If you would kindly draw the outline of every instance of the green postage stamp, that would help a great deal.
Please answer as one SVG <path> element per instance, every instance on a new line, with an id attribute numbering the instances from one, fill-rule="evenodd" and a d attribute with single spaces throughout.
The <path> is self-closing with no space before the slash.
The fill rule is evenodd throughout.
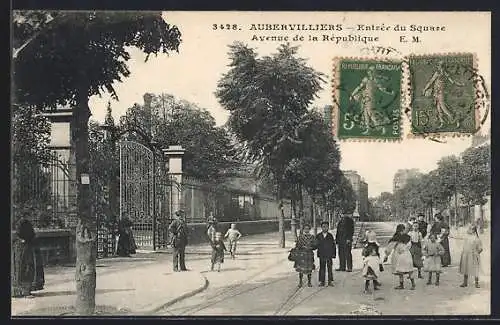
<path id="1" fill-rule="evenodd" d="M 475 59 L 473 54 L 446 54 L 442 55 L 410 56 L 408 62 L 410 76 L 409 80 L 411 119 L 411 131 L 413 135 L 427 135 L 475 133 L 477 127 L 478 112 L 476 108 L 475 83 L 473 76 L 475 72 Z"/>
<path id="2" fill-rule="evenodd" d="M 388 60 L 341 58 L 336 58 L 334 65 L 334 76 L 333 80 L 335 116 L 334 130 L 335 134 L 340 140 L 352 139 L 383 140 L 401 140 L 401 91 L 402 69 L 401 62 Z"/>

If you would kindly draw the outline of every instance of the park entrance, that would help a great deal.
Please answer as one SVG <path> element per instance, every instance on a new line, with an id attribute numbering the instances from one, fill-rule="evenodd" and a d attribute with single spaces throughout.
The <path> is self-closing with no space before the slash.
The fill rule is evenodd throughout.
<path id="1" fill-rule="evenodd" d="M 171 182 L 161 153 L 156 152 L 155 149 L 135 141 L 124 140 L 119 142 L 120 160 L 120 219 L 127 217 L 133 222 L 133 234 L 139 249 L 155 249 L 165 247 L 168 242 L 168 234 L 166 230 L 171 219 L 171 200 L 172 192 Z"/>

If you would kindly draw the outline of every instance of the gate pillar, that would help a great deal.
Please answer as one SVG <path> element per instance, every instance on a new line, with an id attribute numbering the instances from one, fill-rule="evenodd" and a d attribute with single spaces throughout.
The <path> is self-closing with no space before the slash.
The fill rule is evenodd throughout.
<path id="1" fill-rule="evenodd" d="M 185 151 L 180 145 L 174 145 L 162 150 L 167 159 L 166 160 L 168 167 L 169 175 L 172 182 L 171 191 L 171 210 L 169 211 L 175 212 L 183 208 L 184 206 L 182 188 L 182 176 L 183 178 L 182 159 Z"/>

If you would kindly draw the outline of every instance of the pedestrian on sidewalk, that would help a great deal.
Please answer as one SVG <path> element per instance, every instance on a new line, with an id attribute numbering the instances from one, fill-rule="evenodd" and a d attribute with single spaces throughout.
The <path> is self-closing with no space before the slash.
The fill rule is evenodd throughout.
<path id="1" fill-rule="evenodd" d="M 395 287 L 395 289 L 404 289 L 404 277 L 406 274 L 411 282 L 411 290 L 415 290 L 415 282 L 413 276 L 413 263 L 410 251 L 411 243 L 411 239 L 409 235 L 405 233 L 405 224 L 399 224 L 396 229 L 395 233 L 389 242 L 389 244 L 386 248 L 384 262 L 387 261 L 389 255 L 391 255 L 391 263 L 392 273 L 399 277 L 399 286 Z"/>
<path id="2" fill-rule="evenodd" d="M 463 282 L 460 287 L 468 287 L 468 280 L 469 276 L 473 276 L 475 280 L 475 287 L 479 289 L 480 255 L 483 249 L 481 241 L 479 238 L 477 228 L 475 225 L 470 225 L 467 231 L 467 234 L 464 240 L 463 247 L 461 255 L 459 271 L 463 276 Z"/>
<path id="3" fill-rule="evenodd" d="M 236 224 L 232 223 L 230 228 L 227 231 L 224 237 L 224 238 L 228 238 L 229 242 L 229 251 L 232 259 L 235 259 L 235 255 L 238 241 L 242 236 L 242 235 L 237 228 L 236 230 Z"/>
<path id="4" fill-rule="evenodd" d="M 419 213 L 418 215 L 418 219 L 417 223 L 418 223 L 419 230 L 421 233 L 423 238 L 425 239 L 427 235 L 427 232 L 428 224 L 425 220 L 425 216 L 423 213 Z"/>
<path id="5" fill-rule="evenodd" d="M 339 263 L 339 268 L 335 271 L 343 271 L 352 272 L 352 241 L 354 233 L 354 220 L 349 216 L 343 214 L 337 226 L 337 230 L 335 238 L 338 247 Z"/>
<path id="6" fill-rule="evenodd" d="M 209 217 L 208 222 L 207 232 L 207 236 L 210 244 L 211 243 L 215 240 L 215 235 L 217 231 L 216 227 L 217 225 L 217 221 L 211 214 L 212 218 Z"/>
<path id="7" fill-rule="evenodd" d="M 413 224 L 417 223 L 416 222 L 416 218 L 414 217 L 410 217 L 406 225 L 405 229 L 405 233 L 409 233 L 413 228 Z"/>
<path id="8" fill-rule="evenodd" d="M 450 252 L 449 239 L 448 237 L 450 232 L 450 228 L 448 224 L 444 221 L 444 217 L 438 212 L 434 217 L 434 222 L 429 233 L 433 233 L 437 236 L 438 240 L 443 247 L 445 251 L 442 257 L 442 261 L 441 262 L 443 267 L 448 267 L 451 263 L 451 256 Z"/>
<path id="9" fill-rule="evenodd" d="M 133 236 L 132 227 L 133 223 L 128 217 L 124 217 L 119 223 L 118 230 L 119 228 L 119 235 L 117 247 L 117 255 L 121 257 L 131 257 L 131 254 L 136 254 L 136 249 L 137 249 L 135 241 Z"/>
<path id="10" fill-rule="evenodd" d="M 222 238 L 222 234 L 219 232 L 217 232 L 213 241 L 211 241 L 212 250 L 211 261 L 211 271 L 214 271 L 214 266 L 217 265 L 217 272 L 220 272 L 221 266 L 221 265 L 224 261 L 224 252 L 227 250 L 224 243 Z"/>
<path id="11" fill-rule="evenodd" d="M 314 235 L 310 234 L 311 228 L 310 224 L 305 224 L 301 233 L 298 238 L 295 246 L 296 252 L 296 256 L 295 260 L 294 265 L 295 270 L 299 273 L 299 287 L 302 287 L 303 283 L 303 275 L 306 274 L 308 282 L 307 285 L 312 288 L 311 278 L 312 272 L 315 268 L 314 261 L 314 251 L 317 247 L 316 239 Z"/>
<path id="12" fill-rule="evenodd" d="M 363 250 L 363 269 L 362 274 L 365 280 L 364 293 L 370 293 L 370 281 L 372 281 L 374 290 L 379 290 L 379 284 L 378 280 L 379 276 L 381 262 L 375 245 L 367 245 Z"/>
<path id="13" fill-rule="evenodd" d="M 332 265 L 333 263 L 332 259 L 336 257 L 336 250 L 335 241 L 333 235 L 329 231 L 329 223 L 326 221 L 322 221 L 321 226 L 322 232 L 316 236 L 317 248 L 317 255 L 319 259 L 320 268 L 319 271 L 319 286 L 325 286 L 325 269 L 327 269 L 328 275 L 328 286 L 333 286 L 333 269 Z"/>
<path id="14" fill-rule="evenodd" d="M 36 246 L 36 235 L 32 223 L 27 219 L 22 219 L 20 220 L 16 230 L 16 235 L 12 247 L 12 266 L 11 275 L 12 279 L 11 286 L 11 297 L 32 297 L 31 291 L 39 290 L 43 289 L 44 281 L 43 263 L 41 259 L 41 255 L 37 257 Z"/>
<path id="15" fill-rule="evenodd" d="M 413 223 L 413 229 L 407 234 L 410 236 L 411 242 L 410 252 L 412 256 L 413 261 L 413 265 L 418 271 L 418 278 L 423 278 L 422 273 L 421 275 L 421 270 L 423 266 L 422 249 L 423 236 L 419 230 L 419 223 Z"/>
<path id="16" fill-rule="evenodd" d="M 371 250 L 375 251 L 379 261 L 379 266 L 378 264 L 377 268 L 379 272 L 383 272 L 384 270 L 382 263 L 381 257 L 379 251 L 380 244 L 377 242 L 376 235 L 375 231 L 371 230 L 369 230 L 365 232 L 364 248 L 363 246 L 362 255 L 364 257 L 369 257 L 371 254 Z M 372 279 L 373 281 L 374 287 L 378 287 L 376 289 L 376 291 L 380 285 L 381 287 L 381 283 L 378 280 L 378 273 L 376 278 Z"/>
<path id="17" fill-rule="evenodd" d="M 182 271 L 187 271 L 185 264 L 185 248 L 188 242 L 188 230 L 187 225 L 185 221 L 185 215 L 183 210 L 178 210 L 175 214 L 176 219 L 171 223 L 169 227 L 169 231 L 172 235 L 173 259 L 173 272 Z"/>
<path id="18" fill-rule="evenodd" d="M 423 267 L 425 272 L 428 272 L 428 278 L 427 285 L 432 285 L 432 274 L 435 273 L 436 279 L 435 285 L 437 286 L 439 285 L 441 269 L 441 257 L 444 253 L 444 249 L 441 244 L 437 241 L 437 237 L 434 233 L 430 233 L 428 242 L 423 246 L 423 250 L 424 260 Z"/>

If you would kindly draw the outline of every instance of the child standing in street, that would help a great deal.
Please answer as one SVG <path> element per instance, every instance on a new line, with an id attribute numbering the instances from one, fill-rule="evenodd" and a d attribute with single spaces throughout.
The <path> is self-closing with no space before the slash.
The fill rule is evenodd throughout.
<path id="1" fill-rule="evenodd" d="M 236 229 L 236 224 L 232 223 L 230 228 L 226 233 L 224 237 L 229 239 L 229 251 L 232 259 L 236 258 L 235 257 L 236 249 L 237 245 L 237 241 L 241 238 L 242 234 Z"/>
<path id="2" fill-rule="evenodd" d="M 215 240 L 211 242 L 212 248 L 211 267 L 211 271 L 214 271 L 214 266 L 217 265 L 217 272 L 220 272 L 221 266 L 221 265 L 224 261 L 224 251 L 226 251 L 226 248 L 222 239 L 222 235 L 220 232 L 216 232 L 215 236 Z"/>
<path id="3" fill-rule="evenodd" d="M 410 252 L 412 256 L 413 266 L 417 268 L 418 272 L 418 278 L 422 279 L 423 277 L 421 273 L 421 270 L 423 266 L 422 253 L 422 245 L 423 237 L 419 229 L 419 223 L 413 222 L 411 231 L 407 234 L 410 236 L 411 242 Z"/>
<path id="4" fill-rule="evenodd" d="M 365 232 L 365 244 L 364 249 L 362 252 L 362 256 L 367 258 L 370 254 L 370 249 L 374 249 L 379 259 L 379 267 L 378 265 L 379 272 L 383 272 L 384 270 L 382 262 L 380 258 L 379 248 L 380 246 L 376 238 L 376 234 L 373 230 L 369 230 Z M 374 286 L 378 287 L 374 290 L 377 290 L 381 283 L 376 279 L 373 280 Z"/>
<path id="5" fill-rule="evenodd" d="M 465 239 L 461 255 L 459 271 L 464 277 L 463 282 L 460 287 L 468 287 L 468 280 L 469 276 L 474 276 L 475 280 L 475 287 L 479 288 L 480 255 L 482 251 L 482 244 L 479 238 L 477 231 L 477 227 L 474 225 L 470 225 L 467 231 L 467 235 Z"/>
<path id="6" fill-rule="evenodd" d="M 408 277 L 411 282 L 411 290 L 415 290 L 415 282 L 413 276 L 413 263 L 411 254 L 409 249 L 411 244 L 410 236 L 405 231 L 405 225 L 399 224 L 396 229 L 396 232 L 389 242 L 389 244 L 385 251 L 386 256 L 384 259 L 385 262 L 390 254 L 392 256 L 391 265 L 393 274 L 398 276 L 399 280 L 399 286 L 395 287 L 395 289 L 404 289 L 404 275 L 408 275 Z"/>
<path id="7" fill-rule="evenodd" d="M 381 262 L 376 249 L 374 245 L 366 246 L 363 250 L 363 270 L 362 274 L 365 279 L 365 284 L 364 293 L 370 293 L 369 286 L 371 281 L 373 282 L 373 286 L 374 290 L 379 290 L 379 285 L 378 281 Z"/>
<path id="8" fill-rule="evenodd" d="M 427 285 L 432 285 L 432 274 L 435 273 L 436 277 L 435 285 L 438 286 L 440 277 L 441 267 L 441 257 L 444 253 L 444 249 L 441 244 L 437 240 L 437 236 L 433 233 L 429 234 L 429 239 L 423 247 L 423 254 L 425 258 L 423 264 L 424 271 L 428 273 L 428 278 Z"/>

